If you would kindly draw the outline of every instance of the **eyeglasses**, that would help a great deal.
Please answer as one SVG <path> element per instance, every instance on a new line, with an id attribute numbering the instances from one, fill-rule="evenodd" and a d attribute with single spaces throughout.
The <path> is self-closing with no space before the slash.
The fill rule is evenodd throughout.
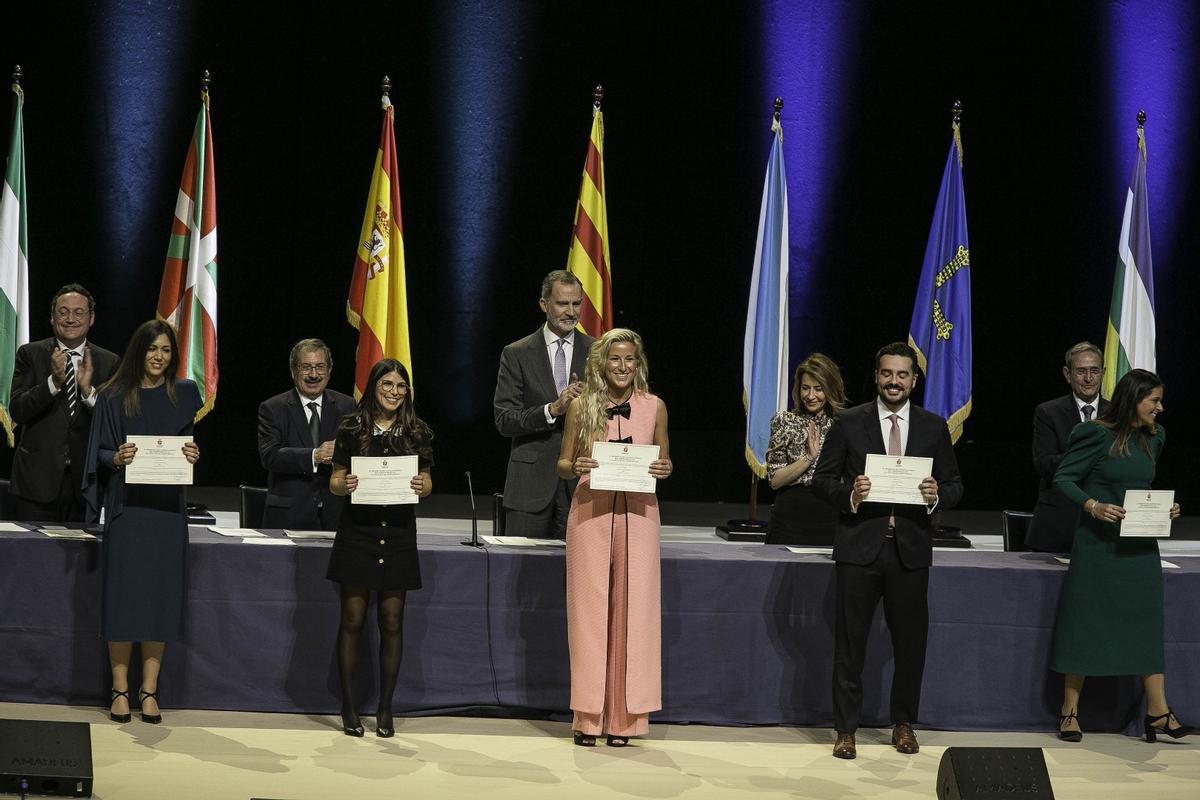
<path id="1" fill-rule="evenodd" d="M 319 364 L 304 363 L 297 366 L 297 370 L 301 373 L 319 375 L 324 373 L 328 370 L 329 365 L 325 363 Z"/>
<path id="2" fill-rule="evenodd" d="M 409 389 L 408 384 L 403 382 L 397 383 L 390 381 L 380 381 L 378 385 L 385 393 L 397 392 L 395 393 L 405 392 Z"/>
<path id="3" fill-rule="evenodd" d="M 1093 367 L 1089 368 L 1075 368 L 1073 371 L 1074 375 L 1080 378 L 1089 377 L 1099 377 L 1103 372 L 1103 368 L 1099 367 Z"/>
<path id="4" fill-rule="evenodd" d="M 89 309 L 75 308 L 77 309 L 70 309 L 61 307 L 55 310 L 55 317 L 60 320 L 74 319 L 79 320 L 83 320 L 91 313 Z"/>

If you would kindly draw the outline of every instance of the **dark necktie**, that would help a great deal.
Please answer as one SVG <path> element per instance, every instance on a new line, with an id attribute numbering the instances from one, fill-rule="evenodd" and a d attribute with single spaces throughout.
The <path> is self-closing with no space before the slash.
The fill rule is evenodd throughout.
<path id="1" fill-rule="evenodd" d="M 1081 409 L 1083 413 L 1084 417 L 1084 421 L 1091 421 L 1095 408 L 1089 404 L 1085 404 Z"/>
<path id="2" fill-rule="evenodd" d="M 620 415 L 626 419 L 630 419 L 631 409 L 629 402 L 625 402 L 620 404 L 609 407 L 605 409 L 605 413 L 610 420 Z"/>
<path id="3" fill-rule="evenodd" d="M 310 431 L 313 447 L 316 448 L 320 446 L 320 422 L 319 405 L 314 401 L 307 404 L 311 414 L 309 420 Z"/>
<path id="4" fill-rule="evenodd" d="M 78 400 L 78 395 L 74 363 L 75 351 L 65 351 L 66 357 L 65 380 L 65 384 L 67 395 L 68 412 L 72 417 L 76 411 Z"/>

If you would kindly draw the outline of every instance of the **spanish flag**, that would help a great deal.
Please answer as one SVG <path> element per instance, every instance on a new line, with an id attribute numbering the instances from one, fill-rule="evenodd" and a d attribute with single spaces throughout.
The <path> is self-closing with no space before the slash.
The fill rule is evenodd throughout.
<path id="1" fill-rule="evenodd" d="M 566 269 L 580 280 L 584 291 L 579 327 L 584 333 L 597 338 L 614 327 L 611 287 L 611 277 L 607 223 L 603 152 L 604 124 L 599 100 L 602 90 L 597 87 L 591 128 Z"/>
<path id="2" fill-rule="evenodd" d="M 394 358 L 404 364 L 412 375 L 406 292 L 406 282 L 396 148 L 394 136 L 394 109 L 386 92 L 382 99 L 384 121 L 367 204 L 361 229 L 347 305 L 347 317 L 350 324 L 359 331 L 355 373 L 355 397 L 360 399 L 371 367 L 382 358 Z"/>

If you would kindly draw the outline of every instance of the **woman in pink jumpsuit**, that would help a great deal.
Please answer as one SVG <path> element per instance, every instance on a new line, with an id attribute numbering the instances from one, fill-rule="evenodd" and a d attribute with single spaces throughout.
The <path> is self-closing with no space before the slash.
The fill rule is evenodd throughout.
<path id="1" fill-rule="evenodd" d="M 658 507 L 655 493 L 595 490 L 590 485 L 590 471 L 600 465 L 592 456 L 592 442 L 607 441 L 659 445 L 658 457 L 649 465 L 649 474 L 660 480 L 671 475 L 665 403 L 648 391 L 646 360 L 640 336 L 628 329 L 612 329 L 592 345 L 585 370 L 584 389 L 569 407 L 557 468 L 563 478 L 579 477 L 566 529 L 567 605 L 574 743 L 593 747 L 598 736 L 606 733 L 608 746 L 626 746 L 629 737 L 648 733 L 648 713 L 661 709 L 661 635 Z"/>

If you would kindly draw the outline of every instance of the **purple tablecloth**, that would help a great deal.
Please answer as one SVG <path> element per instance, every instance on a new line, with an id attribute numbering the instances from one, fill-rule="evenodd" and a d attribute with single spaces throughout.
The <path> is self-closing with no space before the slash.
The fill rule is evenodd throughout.
<path id="1" fill-rule="evenodd" d="M 663 657 L 664 707 L 655 720 L 723 724 L 831 725 L 833 566 L 827 555 L 795 555 L 778 546 L 669 543 L 663 545 Z M 324 579 L 328 542 L 283 546 L 250 545 L 192 527 L 185 639 L 167 647 L 161 683 L 163 705 L 175 707 L 332 713 L 339 704 L 333 649 L 338 610 L 335 587 Z M 449 537 L 421 535 L 423 590 L 410 594 L 405 623 L 405 655 L 395 699 L 396 709 L 416 713 L 501 705 L 565 711 L 569 696 L 564 594 L 564 561 L 562 548 L 465 548 Z M 930 634 L 920 724 L 941 729 L 1040 730 L 1052 728 L 1061 695 L 1061 678 L 1047 670 L 1062 567 L 1044 555 L 958 551 L 936 553 L 930 579 Z M 63 541 L 29 533 L 0 535 L 0 700 L 105 705 L 108 685 L 107 659 L 99 631 L 99 542 Z M 1200 560 L 1180 557 L 1165 575 L 1168 698 L 1185 721 L 1200 719 L 1200 629 L 1192 612 L 1200 606 Z M 1139 713 L 1140 689 L 1134 678 L 1089 679 L 1080 712 L 1086 730 L 1130 730 Z M 892 656 L 882 618 L 876 621 L 865 672 L 864 725 L 886 725 Z M 374 637 L 360 659 L 362 706 L 374 707 Z"/>

